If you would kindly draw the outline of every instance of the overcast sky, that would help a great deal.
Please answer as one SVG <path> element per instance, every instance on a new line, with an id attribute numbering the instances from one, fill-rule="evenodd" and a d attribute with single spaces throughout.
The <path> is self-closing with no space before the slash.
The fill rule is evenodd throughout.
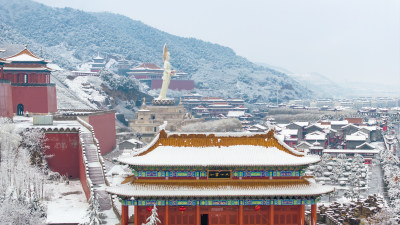
<path id="1" fill-rule="evenodd" d="M 239 55 L 243 56 L 254 62 L 259 62 L 281 67 L 296 73 L 317 72 L 326 76 L 339 83 L 358 81 L 367 81 L 388 84 L 400 84 L 400 1 L 396 0 L 268 0 L 208 0 L 196 1 L 174 0 L 148 0 L 142 1 L 120 0 L 35 0 L 45 4 L 58 7 L 70 7 L 90 11 L 107 11 L 122 14 L 169 33 L 185 37 L 193 37 L 230 47 Z"/>

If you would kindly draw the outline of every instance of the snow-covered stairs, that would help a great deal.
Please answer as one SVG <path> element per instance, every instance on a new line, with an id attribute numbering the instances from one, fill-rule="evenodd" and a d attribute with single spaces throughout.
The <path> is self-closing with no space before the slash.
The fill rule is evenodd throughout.
<path id="1" fill-rule="evenodd" d="M 101 163 L 100 157 L 101 157 L 96 143 L 94 139 L 93 133 L 85 126 L 81 126 L 80 138 L 81 136 L 83 147 L 82 145 L 83 152 L 86 157 L 86 161 L 85 165 L 87 173 L 91 182 L 92 186 L 93 193 L 97 196 L 101 210 L 108 210 L 112 208 L 111 199 L 109 195 L 105 190 L 106 184 L 104 174 L 104 167 Z"/>

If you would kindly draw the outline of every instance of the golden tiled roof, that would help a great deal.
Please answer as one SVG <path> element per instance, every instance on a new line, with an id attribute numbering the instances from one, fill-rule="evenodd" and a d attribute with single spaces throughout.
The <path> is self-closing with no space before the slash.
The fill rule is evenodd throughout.
<path id="1" fill-rule="evenodd" d="M 173 134 L 169 135 L 163 130 L 161 130 L 157 141 L 153 145 L 148 147 L 149 148 L 138 155 L 139 156 L 143 156 L 157 148 L 159 146 L 189 147 L 216 147 L 240 145 L 258 146 L 269 147 L 275 147 L 280 150 L 297 157 L 304 157 L 304 155 L 290 150 L 285 147 L 275 138 L 274 134 L 274 130 L 270 130 L 268 133 L 262 134 L 256 134 L 249 136 L 217 136 L 214 134 Z"/>

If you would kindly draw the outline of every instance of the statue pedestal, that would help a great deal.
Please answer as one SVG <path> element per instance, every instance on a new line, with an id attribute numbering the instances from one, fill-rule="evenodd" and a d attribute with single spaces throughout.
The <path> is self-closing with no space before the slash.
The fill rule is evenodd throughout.
<path id="1" fill-rule="evenodd" d="M 175 101 L 176 100 L 167 98 L 165 99 L 153 99 L 152 104 L 154 106 L 168 106 L 175 105 Z"/>

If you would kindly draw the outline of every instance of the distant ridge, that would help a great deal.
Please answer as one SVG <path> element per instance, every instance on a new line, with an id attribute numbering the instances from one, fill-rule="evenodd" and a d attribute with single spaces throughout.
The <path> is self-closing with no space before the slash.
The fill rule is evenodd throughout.
<path id="1" fill-rule="evenodd" d="M 281 100 L 310 98 L 312 92 L 284 73 L 265 67 L 257 65 L 238 55 L 230 48 L 192 38 L 184 38 L 166 33 L 124 16 L 110 13 L 90 13 L 69 8 L 53 8 L 28 0 L 0 0 L 0 33 L 6 35 L 0 35 L 0 44 L 9 43 L 29 44 L 35 52 L 40 51 L 42 57 L 50 59 L 61 66 L 72 70 L 79 64 L 90 60 L 90 58 L 100 52 L 108 57 L 117 59 L 126 58 L 137 65 L 141 62 L 153 62 L 162 66 L 161 52 L 163 44 L 167 42 L 171 56 L 171 63 L 174 68 L 190 73 L 195 82 L 197 91 L 208 96 L 212 95 L 223 97 L 239 97 L 248 102 L 265 102 L 273 100 L 277 89 Z"/>

